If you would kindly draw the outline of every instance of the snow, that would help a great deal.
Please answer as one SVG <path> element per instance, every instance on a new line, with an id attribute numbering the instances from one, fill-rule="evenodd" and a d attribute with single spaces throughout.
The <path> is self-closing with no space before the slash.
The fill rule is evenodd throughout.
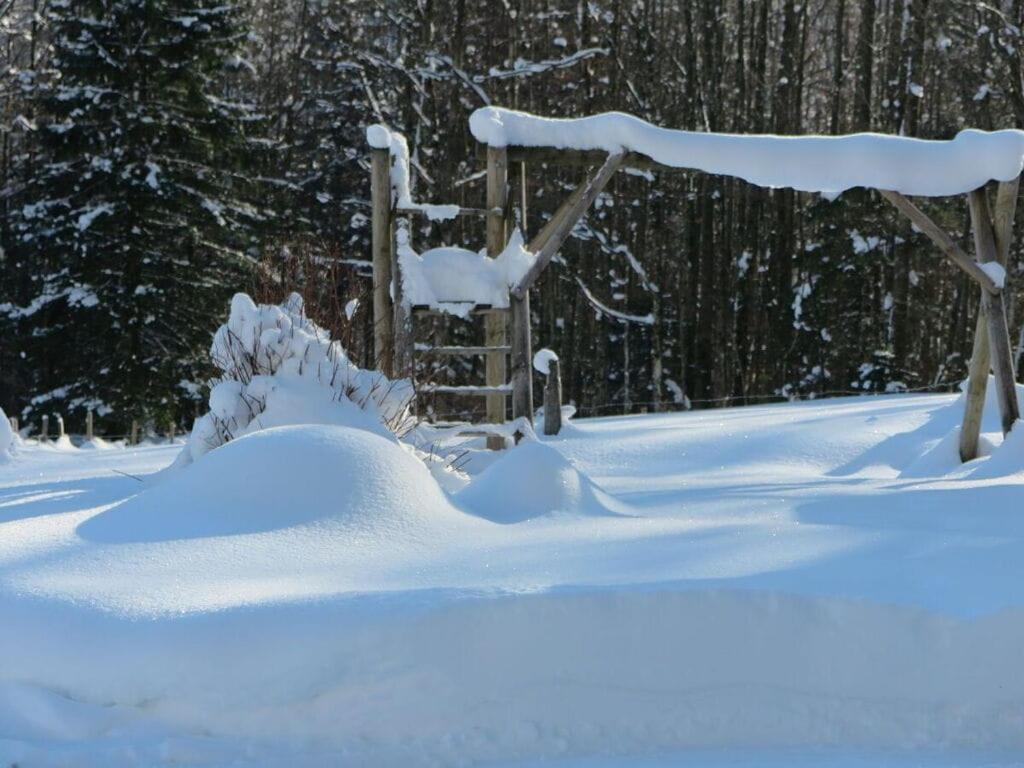
<path id="1" fill-rule="evenodd" d="M 79 231 L 86 231 L 100 215 L 113 213 L 114 208 L 112 204 L 104 203 L 90 209 L 79 215 L 77 222 L 77 227 Z"/>
<path id="2" fill-rule="evenodd" d="M 457 204 L 428 204 L 413 201 L 411 191 L 411 180 L 409 150 L 407 141 L 402 134 L 391 131 L 381 124 L 368 126 L 366 134 L 367 141 L 371 148 L 389 150 L 391 161 L 390 176 L 393 194 L 393 201 L 398 208 L 417 210 L 422 211 L 430 221 L 442 221 L 454 219 L 458 215 L 460 208 Z"/>
<path id="3" fill-rule="evenodd" d="M 495 258 L 488 258 L 485 248 L 477 252 L 454 246 L 434 248 L 418 255 L 409 242 L 408 233 L 400 228 L 397 234 L 398 254 L 405 300 L 412 306 L 427 306 L 461 317 L 466 317 L 475 305 L 483 305 L 502 308 L 509 307 L 509 290 L 525 276 L 536 256 L 526 250 L 520 230 L 514 231 L 504 251 Z"/>
<path id="4" fill-rule="evenodd" d="M 353 426 L 383 435 L 404 423 L 412 393 L 411 386 L 407 381 L 391 381 L 378 372 L 360 369 L 351 362 L 340 345 L 305 315 L 302 298 L 293 292 L 281 306 L 255 304 L 247 294 L 238 293 L 232 299 L 228 321 L 215 332 L 210 354 L 223 376 L 212 384 L 209 399 L 210 412 L 196 420 L 187 444 L 177 462 L 179 466 L 190 464 L 229 440 L 269 427 L 299 424 L 329 424 Z"/>
<path id="5" fill-rule="evenodd" d="M 970 129 L 960 131 L 953 140 L 938 141 L 868 133 L 839 136 L 807 136 L 739 135 L 691 132 L 657 127 L 634 116 L 615 112 L 574 119 L 553 119 L 496 107 L 483 107 L 470 116 L 470 129 L 477 141 L 494 146 L 523 146 L 616 152 L 624 149 L 648 156 L 663 165 L 737 177 L 760 186 L 818 192 L 831 197 L 853 187 L 867 187 L 923 196 L 946 196 L 970 192 L 991 180 L 1008 181 L 1018 176 L 1024 166 L 1024 132 L 1018 130 L 982 131 Z"/>
<path id="6" fill-rule="evenodd" d="M 443 490 L 444 456 L 465 449 L 434 429 L 431 467 L 393 435 L 342 423 L 269 428 L 231 440 L 177 471 L 155 474 L 173 461 L 180 445 L 61 451 L 26 440 L 0 477 L 0 764 L 83 766 L 562 765 L 574 768 L 637 765 L 1019 765 L 1023 754 L 1024 677 L 1019 674 L 1024 628 L 1024 521 L 1018 511 L 1024 484 L 1024 424 L 1003 439 L 990 402 L 982 424 L 990 452 L 964 466 L 940 450 L 926 469 L 920 457 L 954 441 L 964 402 L 954 395 L 899 395 L 577 421 L 558 438 L 524 440 L 507 452 L 471 451 L 467 477 Z"/>
<path id="7" fill-rule="evenodd" d="M 537 351 L 534 356 L 532 362 L 534 369 L 543 375 L 548 376 L 550 371 L 549 366 L 552 361 L 558 362 L 559 358 L 555 352 L 546 348 L 544 348 Z"/>
<path id="8" fill-rule="evenodd" d="M 1001 289 L 1005 287 L 1006 275 L 1006 270 L 999 262 L 993 261 L 979 264 L 980 268 L 990 277 L 997 288 Z"/>
<path id="9" fill-rule="evenodd" d="M 0 410 L 0 464 L 10 460 L 15 449 L 17 438 L 12 429 L 9 419 L 1 407 Z"/>
<path id="10" fill-rule="evenodd" d="M 500 523 L 516 523 L 555 515 L 610 516 L 631 514 L 628 506 L 613 499 L 554 448 L 533 439 L 527 439 L 484 470 L 477 479 L 455 495 L 454 500 L 463 508 L 483 518 Z"/>

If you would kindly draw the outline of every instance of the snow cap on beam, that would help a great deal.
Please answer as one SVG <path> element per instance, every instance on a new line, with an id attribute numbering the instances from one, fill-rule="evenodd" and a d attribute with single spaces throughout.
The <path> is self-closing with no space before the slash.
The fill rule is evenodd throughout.
<path id="1" fill-rule="evenodd" d="M 477 141 L 492 146 L 544 147 L 569 150 L 629 151 L 645 155 L 661 165 L 736 177 L 761 187 L 786 187 L 833 197 L 854 186 L 896 191 L 913 196 L 948 196 L 966 193 L 992 180 L 1008 181 L 1019 176 L 1024 165 L 1024 130 L 986 132 L 970 129 L 961 131 L 953 140 L 936 141 L 869 133 L 840 136 L 806 136 L 742 135 L 692 132 L 658 127 L 633 116 L 615 112 L 574 119 L 545 118 L 514 110 L 486 106 L 470 116 L 470 129 Z"/>
<path id="2" fill-rule="evenodd" d="M 387 127 L 381 124 L 375 124 L 367 127 L 366 132 L 366 136 L 367 142 L 371 148 L 378 149 L 390 149 L 391 143 L 391 134 Z"/>

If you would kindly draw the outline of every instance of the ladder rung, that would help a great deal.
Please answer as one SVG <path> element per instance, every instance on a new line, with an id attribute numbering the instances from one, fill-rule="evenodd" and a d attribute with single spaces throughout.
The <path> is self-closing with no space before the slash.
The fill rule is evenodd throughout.
<path id="1" fill-rule="evenodd" d="M 473 305 L 473 302 L 465 301 L 454 301 L 452 302 L 441 302 L 442 304 L 461 305 L 468 305 L 474 307 L 468 311 L 474 315 L 497 314 L 505 314 L 509 312 L 508 308 L 494 307 L 487 305 Z M 450 314 L 436 309 L 428 305 L 416 305 L 411 308 L 414 315 L 442 315 L 451 316 Z"/>
<path id="2" fill-rule="evenodd" d="M 395 215 L 418 215 L 427 216 L 430 207 L 447 207 L 444 205 L 430 206 L 428 205 L 422 208 L 415 208 L 399 207 L 395 209 Z M 489 213 L 488 209 L 459 207 L 456 216 L 478 216 L 485 217 Z M 502 209 L 497 209 L 499 214 Z"/>
<path id="3" fill-rule="evenodd" d="M 423 387 L 418 391 L 422 394 L 446 394 L 472 396 L 503 395 L 510 395 L 512 390 L 511 385 L 491 386 L 459 386 L 437 385 L 428 385 Z"/>
<path id="4" fill-rule="evenodd" d="M 460 356 L 485 355 L 495 353 L 508 354 L 512 351 L 510 346 L 496 346 L 492 347 L 482 346 L 441 346 L 437 347 L 427 347 L 416 349 L 417 353 L 425 355 Z"/>

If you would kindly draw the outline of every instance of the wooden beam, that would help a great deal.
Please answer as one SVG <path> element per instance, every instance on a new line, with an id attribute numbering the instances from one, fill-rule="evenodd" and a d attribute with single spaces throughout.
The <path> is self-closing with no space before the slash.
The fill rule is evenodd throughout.
<path id="1" fill-rule="evenodd" d="M 508 237 L 506 211 L 508 200 L 508 162 L 505 148 L 487 147 L 487 170 L 486 203 L 488 214 L 486 221 L 486 244 L 488 256 L 495 259 L 505 249 Z M 506 327 L 507 315 L 490 314 L 485 317 L 485 345 L 489 347 L 502 347 L 508 344 Z M 504 353 L 491 353 L 486 356 L 486 383 L 489 388 L 503 386 L 507 384 L 506 358 Z M 489 423 L 505 423 L 507 401 L 503 395 L 491 394 L 486 401 L 486 418 Z M 492 436 L 487 441 L 488 448 L 501 451 L 505 446 L 505 439 Z"/>
<path id="2" fill-rule="evenodd" d="M 552 147 L 533 147 L 507 146 L 506 151 L 508 161 L 539 165 L 573 167 L 600 167 L 609 154 L 604 150 L 577 150 Z M 639 152 L 628 152 L 624 158 L 623 167 L 644 171 L 690 172 L 697 169 L 675 167 L 664 165 Z M 487 145 L 478 144 L 478 156 L 482 159 L 486 157 Z"/>
<path id="3" fill-rule="evenodd" d="M 482 208 L 472 208 L 460 207 L 455 215 L 459 217 L 472 216 L 476 216 L 483 217 L 489 214 L 489 210 Z M 420 216 L 427 216 L 427 211 L 422 208 L 417 208 L 399 207 L 394 210 L 397 215 Z"/>
<path id="4" fill-rule="evenodd" d="M 508 312 L 508 308 L 498 307 L 493 307 L 489 305 L 477 305 L 470 301 L 448 302 L 441 301 L 442 304 L 460 304 L 469 305 L 467 311 L 469 315 L 504 315 Z M 464 318 L 427 305 L 412 305 L 411 312 L 416 315 L 442 316 L 455 319 L 463 320 Z"/>
<path id="5" fill-rule="evenodd" d="M 571 233 L 573 229 L 622 164 L 625 156 L 624 151 L 608 155 L 600 170 L 584 186 L 584 190 L 552 231 L 541 249 L 537 254 L 535 261 L 526 274 L 512 290 L 513 297 L 522 298 L 547 266 Z"/>
<path id="6" fill-rule="evenodd" d="M 560 205 L 541 229 L 528 244 L 527 250 L 532 253 L 540 251 L 571 209 L 577 204 L 586 191 L 588 184 L 588 179 L 575 188 L 572 192 Z"/>
<path id="7" fill-rule="evenodd" d="M 1013 237 L 1013 229 L 1019 189 L 1020 176 L 1008 182 L 1000 182 L 997 189 L 996 203 L 993 219 L 993 224 L 997 255 L 1000 264 L 1005 268 L 1008 262 L 1008 256 Z"/>
<path id="8" fill-rule="evenodd" d="M 982 301 L 986 315 L 992 368 L 995 378 L 997 397 L 1000 409 L 1002 430 L 1005 434 L 1009 432 L 1020 415 L 1016 392 L 1014 370 L 1002 292 L 982 291 Z M 992 227 L 988 201 L 984 188 L 972 191 L 968 196 L 976 249 L 980 259 L 986 262 L 998 260 L 994 231 Z"/>
<path id="9" fill-rule="evenodd" d="M 475 346 L 441 346 L 416 349 L 417 354 L 425 356 L 464 356 L 485 355 L 498 353 L 507 354 L 512 350 L 509 346 L 496 347 Z"/>
<path id="10" fill-rule="evenodd" d="M 969 366 L 964 414 L 960 434 L 959 450 L 961 461 L 966 462 L 977 457 L 982 418 L 988 380 L 991 364 L 987 314 L 984 300 L 979 305 L 972 354 Z M 994 217 L 994 229 L 996 258 L 1005 269 L 1010 247 L 1019 186 L 1019 177 L 1009 182 L 1001 182 L 998 187 Z M 978 253 L 979 261 L 988 254 Z"/>
<path id="11" fill-rule="evenodd" d="M 394 313 L 391 296 L 392 268 L 391 242 L 392 236 L 390 165 L 389 150 L 373 148 L 371 153 L 372 260 L 373 276 L 374 357 L 377 368 L 388 376 L 394 375 L 393 361 Z"/>
<path id="12" fill-rule="evenodd" d="M 498 397 L 504 400 L 513 391 L 508 384 L 500 386 L 460 386 L 438 385 L 425 385 L 419 389 L 419 394 L 441 394 L 475 396 Z"/>
<path id="13" fill-rule="evenodd" d="M 987 293 L 998 292 L 999 289 L 988 274 L 955 243 L 956 242 L 929 217 L 901 193 L 892 191 L 878 190 L 880 194 L 905 215 L 927 236 L 931 239 L 950 260 L 977 281 Z"/>

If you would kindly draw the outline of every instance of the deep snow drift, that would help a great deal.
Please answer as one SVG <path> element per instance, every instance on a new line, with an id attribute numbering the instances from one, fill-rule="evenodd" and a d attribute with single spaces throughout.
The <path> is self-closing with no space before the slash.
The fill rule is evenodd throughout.
<path id="1" fill-rule="evenodd" d="M 470 129 L 477 141 L 494 146 L 550 147 L 615 152 L 624 149 L 641 153 L 664 165 L 737 177 L 763 187 L 785 187 L 832 196 L 857 186 L 896 191 L 909 195 L 944 196 L 969 192 L 992 180 L 1008 181 L 1019 176 L 1024 165 L 1024 130 L 987 131 L 963 130 L 953 140 L 939 141 L 866 133 L 843 136 L 786 136 L 703 133 L 657 127 L 634 116 L 615 112 L 574 119 L 552 119 L 497 107 L 483 107 L 470 116 Z"/>
<path id="2" fill-rule="evenodd" d="M 420 461 L 392 437 L 336 424 L 267 429 L 216 448 L 190 466 L 141 483 L 112 469 L 142 477 L 171 463 L 177 447 L 58 452 L 26 442 L 0 474 L 0 765 L 452 765 L 571 758 L 566 765 L 633 765 L 645 754 L 672 752 L 670 764 L 693 763 L 691 750 L 741 749 L 759 764 L 852 764 L 850 755 L 899 753 L 912 764 L 1015 764 L 1024 756 L 1024 600 L 1020 588 L 1024 574 L 1024 460 L 1017 433 L 1003 443 L 993 408 L 982 425 L 992 453 L 963 467 L 938 450 L 959 423 L 962 404 L 952 396 L 896 396 L 576 422 L 557 438 L 478 458 L 469 487 L 447 496 Z M 774 749 L 829 751 L 779 759 Z"/>

